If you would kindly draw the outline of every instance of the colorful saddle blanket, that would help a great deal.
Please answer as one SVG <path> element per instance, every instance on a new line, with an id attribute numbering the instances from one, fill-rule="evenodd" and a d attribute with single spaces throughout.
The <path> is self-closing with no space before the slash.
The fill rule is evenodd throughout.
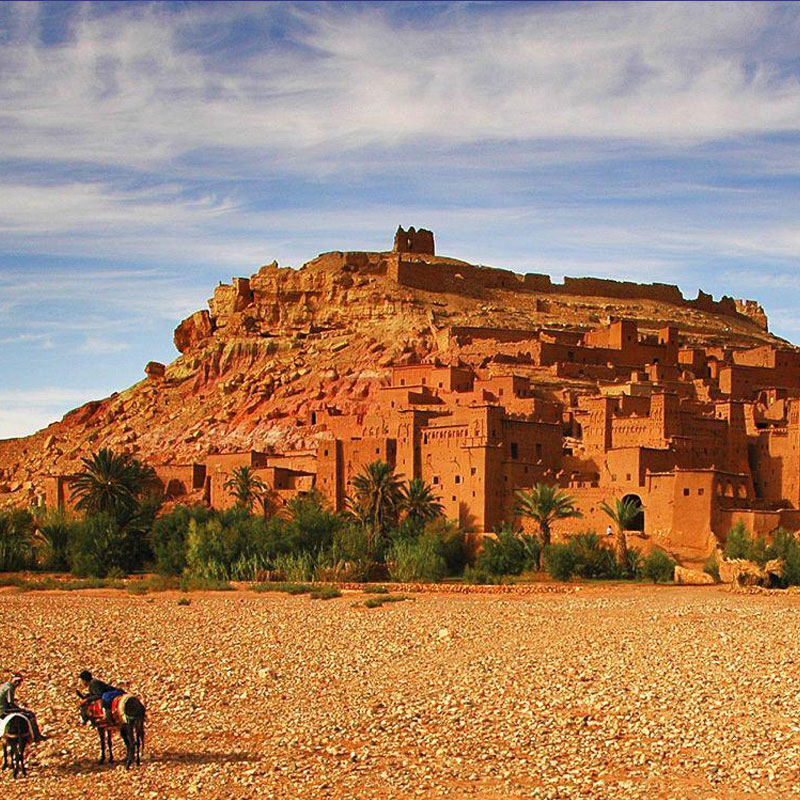
<path id="1" fill-rule="evenodd" d="M 12 712 L 0 720 L 0 738 L 4 737 L 6 733 L 6 729 L 9 722 L 16 717 L 24 720 L 31 739 L 35 738 L 34 737 L 32 726 L 28 717 L 23 714 L 16 712 Z"/>
<path id="2" fill-rule="evenodd" d="M 111 702 L 112 716 L 115 725 L 121 725 L 125 723 L 125 710 L 127 702 L 134 696 L 128 693 L 124 693 L 115 697 Z M 97 726 L 108 726 L 101 700 L 95 700 L 88 704 L 87 709 L 87 716 L 92 723 Z"/>

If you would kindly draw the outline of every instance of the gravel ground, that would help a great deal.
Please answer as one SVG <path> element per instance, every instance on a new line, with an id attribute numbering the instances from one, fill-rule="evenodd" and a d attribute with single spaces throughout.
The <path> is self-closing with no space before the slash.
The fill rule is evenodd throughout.
<path id="1" fill-rule="evenodd" d="M 733 595 L 719 588 L 589 587 L 578 593 L 511 597 L 419 595 L 406 602 L 366 610 L 359 592 L 328 601 L 274 594 L 192 594 L 189 606 L 179 606 L 177 593 L 136 597 L 116 592 L 0 594 L 5 630 L 0 640 L 0 669 L 20 669 L 27 675 L 19 699 L 37 710 L 44 730 L 53 737 L 33 752 L 26 781 L 0 775 L 2 797 L 401 798 L 419 797 L 688 798 L 800 797 L 800 734 L 797 695 L 800 684 L 800 597 Z M 78 725 L 74 677 L 84 667 L 139 694 L 149 706 L 147 756 L 139 770 L 97 765 L 97 734 Z"/>

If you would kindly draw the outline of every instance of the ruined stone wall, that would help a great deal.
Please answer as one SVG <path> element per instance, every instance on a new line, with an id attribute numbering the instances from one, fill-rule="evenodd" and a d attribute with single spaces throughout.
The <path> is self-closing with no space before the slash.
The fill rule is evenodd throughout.
<path id="1" fill-rule="evenodd" d="M 747 319 L 766 329 L 766 314 L 741 313 L 740 309 L 752 311 L 751 301 L 737 302 L 725 295 L 718 301 L 701 291 L 696 299 L 686 299 L 676 285 L 657 283 L 645 284 L 607 279 L 565 277 L 562 285 L 553 282 L 547 274 L 519 274 L 508 270 L 464 264 L 433 263 L 405 260 L 401 256 L 396 263 L 390 265 L 388 275 L 402 285 L 427 291 L 467 294 L 479 294 L 484 289 L 547 294 L 563 294 L 586 297 L 595 297 L 625 300 L 643 300 L 664 303 Z"/>

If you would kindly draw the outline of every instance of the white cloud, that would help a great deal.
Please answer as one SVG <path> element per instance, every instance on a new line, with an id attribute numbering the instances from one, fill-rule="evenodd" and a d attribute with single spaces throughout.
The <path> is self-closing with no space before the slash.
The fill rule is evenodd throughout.
<path id="1" fill-rule="evenodd" d="M 117 341 L 105 337 L 87 336 L 83 343 L 78 348 L 78 352 L 85 354 L 98 354 L 96 355 L 117 353 L 121 352 L 129 348 L 129 343 Z"/>
<path id="2" fill-rule="evenodd" d="M 110 393 L 104 389 L 66 389 L 59 387 L 43 387 L 35 389 L 0 390 L 0 439 L 31 434 L 50 424 L 71 410 L 91 400 L 106 397 Z"/>
<path id="3" fill-rule="evenodd" d="M 0 131 L 0 146 L 6 157 L 84 161 L 144 168 L 169 163 L 178 171 L 188 168 L 175 160 L 197 149 L 241 150 L 251 164 L 268 154 L 301 170 L 336 153 L 370 145 L 430 140 L 450 142 L 590 137 L 664 141 L 695 141 L 800 128 L 800 93 L 796 76 L 781 67 L 794 56 L 800 8 L 762 3 L 602 4 L 551 5 L 521 4 L 491 14 L 456 4 L 430 24 L 399 22 L 385 9 L 368 6 L 295 6 L 301 24 L 290 35 L 290 46 L 269 41 L 230 60 L 189 48 L 199 24 L 222 13 L 263 22 L 279 11 L 274 7 L 170 11 L 156 4 L 100 14 L 85 6 L 74 23 L 71 38 L 56 46 L 41 46 L 33 23 L 2 48 L 0 100 L 6 122 Z"/>

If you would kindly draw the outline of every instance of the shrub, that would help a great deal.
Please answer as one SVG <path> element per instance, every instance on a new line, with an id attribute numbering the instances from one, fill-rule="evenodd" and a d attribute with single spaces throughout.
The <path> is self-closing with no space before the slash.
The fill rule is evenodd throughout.
<path id="1" fill-rule="evenodd" d="M 33 530 L 33 517 L 29 512 L 17 509 L 12 509 L 5 511 L 0 511 L 0 571 L 5 572 L 21 570 L 31 566 L 33 562 L 33 549 L 31 545 Z"/>
<path id="2" fill-rule="evenodd" d="M 550 575 L 557 580 L 566 581 L 572 577 L 575 571 L 575 554 L 568 544 L 555 543 L 545 549 L 544 556 L 545 567 Z"/>
<path id="3" fill-rule="evenodd" d="M 676 563 L 668 554 L 661 550 L 654 550 L 642 561 L 642 576 L 648 579 L 655 583 L 663 583 L 672 582 Z"/>
<path id="4" fill-rule="evenodd" d="M 769 558 L 780 558 L 784 563 L 784 570 L 782 583 L 786 585 L 800 585 L 800 544 L 795 533 L 779 528 L 774 531 L 772 538 L 772 543 L 769 549 Z"/>
<path id="5" fill-rule="evenodd" d="M 538 541 L 535 537 L 519 534 L 509 527 L 504 526 L 492 537 L 485 537 L 482 541 L 482 548 L 476 561 L 476 566 L 479 573 L 486 573 L 492 575 L 518 575 L 528 569 L 535 568 L 538 563 Z"/>
<path id="6" fill-rule="evenodd" d="M 34 546 L 37 552 L 37 562 L 45 569 L 56 571 L 65 571 L 69 569 L 69 561 L 68 556 L 69 544 L 74 528 L 80 523 L 64 513 L 56 510 L 50 510 L 37 518 L 35 523 Z"/>
<path id="7" fill-rule="evenodd" d="M 368 598 L 364 604 L 366 608 L 374 608 L 379 607 L 387 603 L 391 603 L 405 601 L 407 598 L 403 595 L 395 595 L 389 594 Z"/>
<path id="8" fill-rule="evenodd" d="M 220 580 L 251 580 L 270 567 L 275 548 L 274 539 L 263 518 L 254 516 L 242 509 L 232 509 L 203 521 L 193 518 L 189 519 L 186 541 L 186 568 L 189 573 L 201 577 Z"/>
<path id="9" fill-rule="evenodd" d="M 418 538 L 432 540 L 438 553 L 444 560 L 447 574 L 452 575 L 457 575 L 462 573 L 469 560 L 470 553 L 463 530 L 453 521 L 438 516 L 425 524 Z"/>
<path id="10" fill-rule="evenodd" d="M 75 526 L 69 544 L 68 557 L 72 573 L 80 577 L 105 577 L 114 572 L 121 574 L 133 571 L 141 567 L 140 559 L 141 549 L 139 532 L 122 528 L 113 515 L 106 513 L 99 513 L 85 519 Z"/>
<path id="11" fill-rule="evenodd" d="M 295 498 L 289 503 L 290 520 L 285 524 L 284 539 L 287 552 L 300 552 L 317 553 L 332 547 L 337 532 L 346 525 L 344 519 L 338 514 L 325 507 L 323 495 L 315 491 Z"/>
<path id="12" fill-rule="evenodd" d="M 724 554 L 727 559 L 750 559 L 752 546 L 752 540 L 745 526 L 743 521 L 738 521 L 730 530 L 726 539 L 724 550 Z"/>
<path id="13" fill-rule="evenodd" d="M 187 506 L 181 505 L 157 519 L 153 524 L 151 534 L 151 543 L 155 558 L 155 568 L 161 575 L 180 575 L 186 567 L 186 541 L 188 533 L 190 519 L 202 523 L 207 522 L 213 514 L 210 510 L 203 506 Z"/>
<path id="14" fill-rule="evenodd" d="M 187 606 L 191 604 L 191 600 L 189 598 L 183 597 L 177 601 L 177 605 L 182 606 Z"/>
<path id="15" fill-rule="evenodd" d="M 621 577 L 621 572 L 610 549 L 602 544 L 600 539 L 594 532 L 586 532 L 571 537 L 564 543 L 553 544 L 545 550 L 544 557 L 547 570 L 555 579 L 565 581 L 574 576 L 591 579 L 605 578 L 610 579 Z M 636 574 L 639 556 L 638 551 L 628 550 L 625 574 Z"/>
<path id="16" fill-rule="evenodd" d="M 402 539 L 394 542 L 387 554 L 387 564 L 392 580 L 401 582 L 414 581 L 437 582 L 443 579 L 447 572 L 447 563 L 441 552 L 442 547 L 441 541 L 431 536 L 421 535 L 417 541 Z"/>
<path id="17" fill-rule="evenodd" d="M 306 552 L 302 552 L 295 554 L 283 554 L 274 558 L 272 563 L 274 571 L 279 574 L 288 582 L 301 582 L 313 580 L 316 565 L 315 560 L 312 555 Z"/>
<path id="18" fill-rule="evenodd" d="M 375 586 L 366 586 L 362 589 L 365 593 L 386 595 L 389 594 L 389 589 L 384 586 L 379 585 Z"/>
<path id="19" fill-rule="evenodd" d="M 180 582 L 178 578 L 174 576 L 154 575 L 139 580 L 135 580 L 128 583 L 127 588 L 128 592 L 135 594 L 144 594 L 150 592 L 161 592 L 165 591 L 176 590 L 180 588 Z"/>
<path id="20" fill-rule="evenodd" d="M 341 591 L 335 587 L 329 586 L 313 588 L 310 593 L 310 599 L 328 600 L 341 597 Z"/>
<path id="21" fill-rule="evenodd" d="M 463 575 L 463 579 L 464 583 L 477 585 L 498 584 L 508 582 L 510 579 L 488 571 L 478 566 L 473 567 L 468 565 L 465 569 Z"/>

